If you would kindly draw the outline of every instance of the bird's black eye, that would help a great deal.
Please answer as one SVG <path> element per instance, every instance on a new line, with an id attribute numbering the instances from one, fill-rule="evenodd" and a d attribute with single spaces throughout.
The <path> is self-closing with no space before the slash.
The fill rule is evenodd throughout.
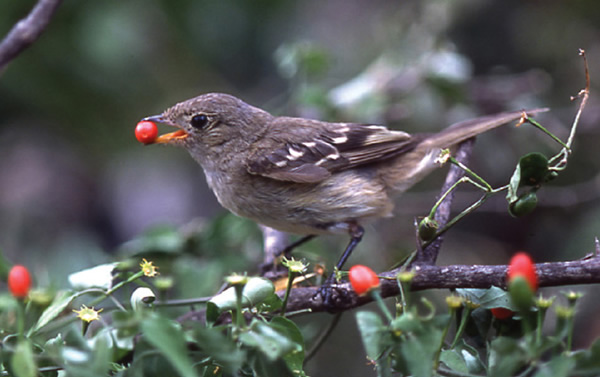
<path id="1" fill-rule="evenodd" d="M 192 116 L 191 123 L 190 121 L 191 126 L 198 129 L 202 129 L 207 126 L 207 125 L 209 121 L 208 117 L 204 114 L 200 114 L 193 117 Z"/>

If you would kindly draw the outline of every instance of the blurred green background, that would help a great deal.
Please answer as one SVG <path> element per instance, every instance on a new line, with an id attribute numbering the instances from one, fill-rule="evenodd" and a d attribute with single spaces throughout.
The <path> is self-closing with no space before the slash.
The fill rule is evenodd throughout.
<path id="1" fill-rule="evenodd" d="M 119 253 L 162 251 L 176 260 L 167 272 L 176 276 L 177 298 L 213 294 L 224 273 L 254 271 L 261 258 L 260 234 L 252 223 L 225 215 L 206 185 L 200 168 L 182 149 L 141 146 L 132 135 L 136 122 L 143 117 L 159 113 L 172 104 L 205 92 L 219 91 L 233 94 L 274 113 L 332 120 L 380 123 L 412 132 L 439 130 L 452 122 L 492 112 L 542 106 L 550 106 L 553 111 L 538 118 L 551 131 L 565 139 L 577 106 L 568 99 L 584 87 L 583 65 L 576 49 L 585 48 L 590 64 L 593 93 L 582 119 L 568 170 L 539 192 L 540 206 L 533 214 L 518 220 L 507 215 L 504 197 L 496 197 L 448 234 L 440 258 L 440 264 L 505 263 L 515 250 L 527 250 L 538 262 L 580 258 L 591 251 L 600 223 L 600 159 L 598 154 L 600 107 L 594 93 L 600 73 L 600 4 L 595 1 L 440 0 L 382 1 L 335 0 L 321 1 L 198 1 L 188 0 L 65 1 L 40 39 L 0 73 L 0 248 L 10 261 L 30 266 L 39 286 L 65 287 L 68 273 L 111 260 Z M 397 201 L 396 217 L 367 226 L 367 235 L 349 264 L 363 262 L 381 271 L 414 248 L 413 218 L 428 214 L 445 174 L 440 170 Z M 478 139 L 471 166 L 494 186 L 506 184 L 520 156 L 533 150 L 552 155 L 560 148 L 547 137 L 527 126 L 502 128 Z M 310 376 L 370 375 L 352 315 L 347 315 L 336 333 L 306 370 Z M 595 293 L 584 287 L 588 294 L 582 301 L 576 343 L 586 347 L 600 332 Z M 0 35 L 5 35 L 15 22 L 28 13 L 34 2 L 9 0 L 0 3 Z M 306 256 L 331 263 L 347 238 L 323 237 L 302 250 Z M 478 194 L 466 186 L 454 204 L 457 210 L 475 200 Z M 319 331 L 313 316 L 300 320 L 309 334 Z M 129 242 L 144 233 L 149 236 Z M 545 296 L 557 290 L 543 290 Z"/>

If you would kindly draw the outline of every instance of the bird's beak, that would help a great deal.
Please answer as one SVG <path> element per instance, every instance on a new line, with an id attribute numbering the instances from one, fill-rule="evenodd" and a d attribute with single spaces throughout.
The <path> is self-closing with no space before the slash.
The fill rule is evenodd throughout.
<path id="1" fill-rule="evenodd" d="M 167 144 L 172 143 L 175 141 L 180 141 L 185 139 L 189 136 L 183 129 L 179 129 L 176 131 L 158 136 L 154 143 L 163 144 Z M 146 117 L 141 120 L 145 121 L 149 121 L 157 123 L 166 124 L 170 126 L 177 127 L 177 125 L 165 118 L 161 115 L 156 115 L 152 116 Z"/>

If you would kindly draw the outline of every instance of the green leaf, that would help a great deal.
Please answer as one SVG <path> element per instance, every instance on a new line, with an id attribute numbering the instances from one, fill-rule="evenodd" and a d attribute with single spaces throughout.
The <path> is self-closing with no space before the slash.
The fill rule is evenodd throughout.
<path id="1" fill-rule="evenodd" d="M 460 339 L 457 343 L 454 349 L 455 351 L 460 353 L 461 357 L 464 361 L 467 368 L 468 373 L 473 374 L 485 374 L 485 365 L 481 360 L 477 349 L 466 343 L 464 339 Z"/>
<path id="2" fill-rule="evenodd" d="M 414 336 L 407 337 L 401 344 L 400 350 L 410 374 L 416 377 L 428 377 L 433 375 L 433 359 L 441 342 L 442 330 L 438 328 L 427 326 L 414 334 Z"/>
<path id="3" fill-rule="evenodd" d="M 563 354 L 559 355 L 548 362 L 538 366 L 538 372 L 532 376 L 535 377 L 567 377 L 573 375 L 571 372 L 573 372 L 576 363 L 574 359 Z"/>
<path id="4" fill-rule="evenodd" d="M 506 199 L 509 204 L 514 203 L 518 198 L 517 192 L 520 184 L 521 178 L 521 167 L 518 163 L 509 182 Z"/>
<path id="5" fill-rule="evenodd" d="M 456 290 L 456 293 L 468 299 L 472 302 L 477 304 L 484 309 L 489 309 L 501 307 L 512 310 L 516 310 L 516 307 L 510 302 L 510 297 L 506 291 L 498 287 L 493 286 L 487 289 L 475 289 L 461 288 Z"/>
<path id="6" fill-rule="evenodd" d="M 255 352 L 250 359 L 252 367 L 254 371 L 254 376 L 267 377 L 292 377 L 294 376 L 282 359 L 278 359 L 272 360 L 268 356 L 261 352 Z"/>
<path id="7" fill-rule="evenodd" d="M 541 183 L 545 182 L 551 178 L 551 173 L 548 168 L 548 160 L 542 153 L 534 152 L 526 155 L 521 158 L 510 180 L 508 187 L 507 197 L 506 198 L 509 204 L 508 210 L 510 215 L 514 217 L 519 217 L 524 216 L 532 212 L 537 207 L 537 196 L 535 192 Z M 518 195 L 518 188 L 523 185 L 536 186 L 531 191 Z"/>
<path id="8" fill-rule="evenodd" d="M 174 366 L 174 365 L 162 352 L 158 352 L 156 348 L 148 340 L 141 336 L 136 343 L 133 353 L 133 358 L 127 373 L 126 377 L 132 377 L 159 376 L 179 377 L 181 374 Z"/>
<path id="9" fill-rule="evenodd" d="M 134 350 L 134 342 L 135 334 L 129 334 L 128 336 L 124 336 L 120 330 L 116 328 L 104 328 L 97 333 L 93 338 L 88 341 L 88 344 L 94 349 L 97 342 L 106 342 L 111 349 L 115 352 L 122 350 Z"/>
<path id="10" fill-rule="evenodd" d="M 268 280 L 263 278 L 251 277 L 243 289 L 242 294 L 242 307 L 253 307 L 267 300 L 272 300 L 272 296 L 275 294 L 273 284 Z M 235 288 L 233 287 L 227 289 L 220 294 L 214 297 L 208 302 L 207 309 L 207 320 L 210 322 L 214 322 L 220 313 L 227 310 L 232 310 L 236 308 L 236 297 Z"/>
<path id="11" fill-rule="evenodd" d="M 574 352 L 574 358 L 577 363 L 577 370 L 583 372 L 587 375 L 595 374 L 600 375 L 600 338 L 596 339 L 589 349 L 585 350 L 579 351 Z"/>
<path id="12" fill-rule="evenodd" d="M 387 331 L 379 315 L 373 312 L 367 311 L 360 311 L 356 313 L 357 325 L 361 335 L 362 341 L 369 359 L 373 360 L 377 360 L 383 352 L 382 342 L 382 337 L 384 332 Z"/>
<path id="13" fill-rule="evenodd" d="M 37 370 L 36 363 L 34 357 L 31 343 L 27 339 L 23 339 L 18 342 L 13 354 L 11 358 L 11 366 L 12 372 L 15 377 L 37 377 Z"/>
<path id="14" fill-rule="evenodd" d="M 59 333 L 53 338 L 48 339 L 44 345 L 43 348 L 45 353 L 51 356 L 52 357 L 56 357 L 61 354 L 60 353 L 65 343 L 65 341 L 63 338 L 62 334 Z"/>
<path id="15" fill-rule="evenodd" d="M 283 303 L 282 299 L 276 294 L 274 293 L 265 298 L 262 302 L 257 305 L 256 306 L 257 310 L 262 313 L 263 312 L 273 312 L 280 309 L 282 307 Z"/>
<path id="16" fill-rule="evenodd" d="M 532 152 L 520 158 L 519 165 L 521 174 L 520 181 L 520 185 L 536 186 L 546 181 L 549 172 L 548 167 L 548 158 L 539 152 Z"/>
<path id="17" fill-rule="evenodd" d="M 465 343 L 464 339 L 460 339 L 457 344 L 453 349 L 442 350 L 440 357 L 440 361 L 447 365 L 451 369 L 460 373 L 477 374 L 485 373 L 485 367 L 480 359 L 477 350 L 466 343 Z"/>
<path id="18" fill-rule="evenodd" d="M 472 324 L 467 323 L 467 334 L 473 337 L 478 336 L 480 341 L 487 339 L 488 333 L 491 326 L 493 317 L 489 309 L 485 309 L 480 307 L 475 309 L 471 312 L 471 316 Z"/>
<path id="19" fill-rule="evenodd" d="M 270 323 L 272 327 L 276 329 L 279 332 L 285 334 L 288 340 L 292 341 L 297 346 L 293 350 L 283 356 L 283 360 L 285 361 L 288 367 L 294 374 L 299 376 L 303 375 L 303 366 L 305 355 L 305 348 L 303 335 L 297 325 L 292 321 L 286 318 L 279 316 L 272 318 Z"/>
<path id="20" fill-rule="evenodd" d="M 199 348 L 206 354 L 214 360 L 215 364 L 219 365 L 227 375 L 234 375 L 241 368 L 246 359 L 246 352 L 240 349 L 236 343 L 230 337 L 226 336 L 224 332 L 225 328 L 221 327 L 213 327 L 209 328 L 197 327 L 194 333 L 194 339 Z"/>
<path id="21" fill-rule="evenodd" d="M 505 291 L 498 287 L 493 286 L 487 289 L 457 289 L 457 293 L 475 303 L 481 305 L 470 314 L 478 334 L 482 339 L 486 339 L 489 330 L 492 323 L 492 316 L 489 310 L 495 308 L 505 308 L 513 311 L 517 311 L 517 309 L 511 300 L 509 294 Z M 518 324 L 518 330 L 522 327 Z M 508 325 L 512 326 L 513 324 Z"/>
<path id="22" fill-rule="evenodd" d="M 15 297 L 10 294 L 6 292 L 7 293 L 0 293 L 0 312 L 5 312 L 12 311 L 16 310 L 17 306 L 17 299 L 15 299 Z"/>
<path id="23" fill-rule="evenodd" d="M 71 291 L 60 291 L 55 297 L 51 305 L 45 309 L 35 325 L 28 331 L 28 336 L 30 336 L 39 330 L 61 314 L 64 310 L 71 302 L 74 299 L 78 296 L 78 293 L 74 293 Z"/>
<path id="24" fill-rule="evenodd" d="M 141 316 L 138 315 L 132 311 L 114 311 L 112 317 L 112 329 L 111 333 L 115 341 L 117 349 L 122 350 L 134 350 L 134 341 L 140 332 L 139 328 Z"/>
<path id="25" fill-rule="evenodd" d="M 219 307 L 215 304 L 209 301 L 206 305 L 206 320 L 207 324 L 212 324 L 217 321 L 218 317 L 219 317 L 220 313 Z"/>
<path id="26" fill-rule="evenodd" d="M 519 347 L 518 340 L 506 337 L 498 337 L 491 341 L 489 360 L 489 370 L 488 375 L 496 377 L 510 377 L 512 376 L 525 365 L 527 354 L 523 349 Z"/>
<path id="27" fill-rule="evenodd" d="M 258 349 L 269 359 L 273 361 L 283 356 L 292 351 L 302 352 L 302 347 L 290 339 L 283 333 L 278 331 L 277 327 L 258 320 L 254 320 L 251 325 L 250 330 L 245 332 L 240 335 L 240 341 L 248 347 Z"/>
<path id="28" fill-rule="evenodd" d="M 114 346 L 108 329 L 101 331 L 95 336 L 87 342 L 88 348 L 84 351 L 72 348 L 64 347 L 62 354 L 64 357 L 70 350 L 71 358 L 66 364 L 67 375 L 79 376 L 83 375 L 92 376 L 106 376 L 111 366 L 110 362 L 113 355 Z M 86 357 L 82 358 L 78 353 L 85 353 Z M 63 358 L 67 361 L 68 357 Z"/>
<path id="29" fill-rule="evenodd" d="M 380 316 L 373 312 L 360 311 L 356 313 L 357 326 L 361 335 L 362 341 L 369 359 L 377 363 L 377 375 L 380 377 L 386 377 L 391 376 L 391 372 L 390 359 L 383 354 L 390 349 L 393 344 L 392 337 L 392 332 L 384 325 Z"/>
<path id="30" fill-rule="evenodd" d="M 443 329 L 449 321 L 449 315 L 441 315 L 425 319 L 419 317 L 412 313 L 408 312 L 394 320 L 394 330 L 401 330 L 401 335 L 394 346 L 394 352 L 397 356 L 395 368 L 405 374 L 409 374 L 418 377 L 427 377 L 432 376 L 433 370 L 434 356 L 437 352 L 442 341 Z"/>
<path id="31" fill-rule="evenodd" d="M 461 354 L 458 350 L 454 349 L 442 350 L 440 357 L 440 361 L 444 363 L 447 367 L 454 371 L 465 373 L 469 372 L 466 361 L 463 358 Z"/>
<path id="32" fill-rule="evenodd" d="M 188 352 L 182 329 L 173 322 L 158 316 L 152 316 L 142 322 L 141 327 L 144 336 L 148 342 L 158 349 L 173 366 L 178 371 L 181 376 L 188 377 L 195 377 L 196 373 L 194 369 L 191 361 L 187 355 Z"/>
<path id="33" fill-rule="evenodd" d="M 395 318 L 391 323 L 391 327 L 393 331 L 411 332 L 420 330 L 421 326 L 422 326 L 420 318 L 412 312 L 407 311 L 401 315 Z"/>
<path id="34" fill-rule="evenodd" d="M 520 186 L 527 185 L 537 186 L 550 178 L 550 173 L 548 169 L 548 159 L 541 153 L 534 152 L 521 157 L 516 167 L 510 180 L 508 187 L 506 199 L 510 205 L 514 204 L 519 198 L 517 191 Z M 532 202 L 530 197 L 528 203 Z"/>

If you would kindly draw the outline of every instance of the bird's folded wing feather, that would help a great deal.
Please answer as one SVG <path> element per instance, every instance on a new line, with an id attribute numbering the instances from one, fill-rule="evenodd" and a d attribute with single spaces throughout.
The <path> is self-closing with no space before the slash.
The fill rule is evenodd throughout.
<path id="1" fill-rule="evenodd" d="M 257 149 L 247 162 L 247 170 L 252 174 L 260 175 L 278 180 L 305 183 L 317 183 L 327 178 L 335 172 L 386 159 L 412 149 L 416 144 L 416 140 L 405 132 L 389 130 L 383 126 L 351 123 L 327 123 L 307 121 L 306 124 L 298 125 L 299 118 L 278 118 L 271 126 L 270 139 L 264 142 L 265 147 Z M 287 135 L 287 139 L 280 139 L 277 135 Z"/>
<path id="2" fill-rule="evenodd" d="M 412 150 L 423 141 L 436 148 L 446 148 L 481 133 L 522 117 L 526 114 L 531 115 L 546 111 L 549 109 L 534 109 L 526 111 L 517 111 L 486 116 L 457 123 L 436 134 L 424 134 L 410 135 L 401 131 L 394 131 L 378 125 L 350 123 L 328 123 L 296 118 L 278 117 L 269 126 L 268 139 L 263 140 L 248 160 L 246 166 L 249 173 L 283 181 L 306 183 L 317 183 L 329 177 L 332 173 L 371 163 L 382 161 Z"/>

